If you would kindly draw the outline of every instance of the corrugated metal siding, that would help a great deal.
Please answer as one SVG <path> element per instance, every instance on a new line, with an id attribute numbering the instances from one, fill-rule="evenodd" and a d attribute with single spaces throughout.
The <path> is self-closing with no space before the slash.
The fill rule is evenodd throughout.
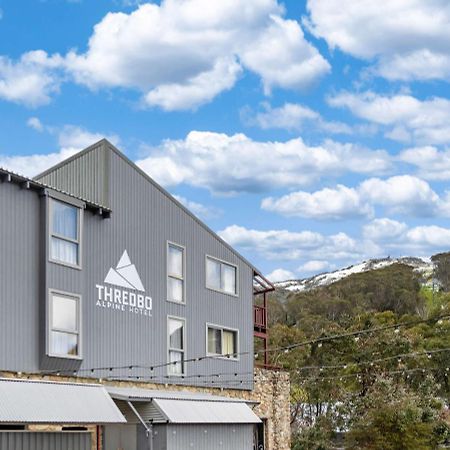
<path id="1" fill-rule="evenodd" d="M 20 190 L 17 186 L 6 189 L 0 185 L 0 225 L 7 230 L 8 242 L 2 239 L 2 254 L 9 255 L 1 261 L 0 282 L 1 301 L 7 306 L 0 319 L 7 327 L 0 330 L 3 338 L 0 344 L 0 368 L 27 371 L 47 370 L 74 371 L 80 369 L 77 374 L 98 378 L 139 376 L 144 380 L 154 377 L 151 381 L 203 386 L 208 385 L 252 389 L 252 383 L 238 384 L 241 378 L 252 378 L 253 360 L 252 268 L 117 154 L 109 150 L 110 158 L 109 194 L 112 219 L 106 219 L 85 210 L 82 249 L 83 254 L 82 271 L 46 262 L 45 280 L 41 284 L 42 294 L 39 301 L 38 265 L 39 259 L 38 243 L 43 241 L 44 232 L 39 232 L 39 198 L 37 194 Z M 40 300 L 44 306 L 50 288 L 82 295 L 83 364 L 63 359 L 41 357 L 39 366 L 36 339 L 38 332 L 36 320 Z M 167 362 L 167 315 L 186 318 L 186 358 L 202 357 L 206 355 L 206 322 L 239 330 L 240 352 L 249 352 L 238 360 L 210 359 L 187 364 L 186 379 L 176 378 L 166 379 L 167 367 L 158 368 L 152 372 L 148 369 L 131 369 L 90 371 L 99 367 L 140 365 L 151 366 Z M 109 269 L 115 267 L 125 248 L 136 266 L 148 295 L 154 299 L 152 317 L 148 317 L 96 307 L 96 284 L 102 284 Z M 167 240 L 186 246 L 186 305 L 166 302 L 166 250 Z M 239 266 L 239 298 L 205 289 L 205 257 L 206 253 Z M 76 190 L 75 177 L 81 187 L 83 178 L 92 179 L 102 176 L 102 151 L 89 153 L 60 168 L 57 176 L 75 183 L 64 188 Z M 45 340 L 45 314 L 41 314 L 41 348 Z M 206 378 L 195 378 L 195 375 L 225 373 L 230 375 Z M 11 335 L 22 337 L 11 343 Z M 105 199 L 93 199 L 101 203 Z"/>
<path id="2" fill-rule="evenodd" d="M 202 450 L 248 450 L 253 448 L 253 425 L 208 425 L 204 426 L 200 425 L 171 425 L 167 427 L 167 450 L 185 450 L 189 449 Z M 154 450 L 163 450 L 156 446 Z"/>
<path id="3" fill-rule="evenodd" d="M 99 204 L 109 207 L 109 186 L 108 175 L 109 153 L 105 147 L 105 142 L 101 141 L 92 151 L 85 153 L 66 164 L 62 165 L 54 170 L 37 179 L 39 181 L 45 184 Z"/>
<path id="4" fill-rule="evenodd" d="M 22 188 L 15 183 L 0 183 L 0 335 L 0 370 L 15 370 L 28 371 L 37 370 L 39 359 L 39 332 L 38 327 L 40 274 L 39 270 L 40 219 L 40 200 L 37 194 Z"/>
<path id="5" fill-rule="evenodd" d="M 66 432 L 62 433 L 40 432 L 0 432 L 0 450 L 87 450 L 91 450 L 91 434 L 87 432 Z"/>
<path id="6" fill-rule="evenodd" d="M 109 395 L 102 386 L 83 384 L 77 384 L 0 379 L 0 423 L 67 423 L 71 424 L 102 423 L 124 423 L 125 419 L 122 415 Z"/>

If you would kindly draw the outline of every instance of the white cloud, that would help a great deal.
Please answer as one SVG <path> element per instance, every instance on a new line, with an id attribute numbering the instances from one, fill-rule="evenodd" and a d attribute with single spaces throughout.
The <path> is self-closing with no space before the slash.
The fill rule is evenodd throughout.
<path id="1" fill-rule="evenodd" d="M 184 197 L 176 195 L 172 196 L 181 203 L 193 213 L 197 216 L 202 219 L 210 219 L 219 217 L 223 212 L 219 209 L 214 207 L 206 206 L 200 203 L 189 200 Z"/>
<path id="2" fill-rule="evenodd" d="M 305 40 L 303 32 L 298 22 L 291 20 L 286 20 L 273 14 L 269 23 L 250 44 L 243 47 L 239 52 L 242 61 L 245 66 L 261 76 L 266 94 L 270 94 L 271 89 L 275 86 L 291 89 L 304 89 L 311 85 L 321 76 L 329 72 L 332 68 L 329 64 L 314 47 Z"/>
<path id="3" fill-rule="evenodd" d="M 416 177 L 408 175 L 390 177 L 389 179 L 371 178 L 364 181 L 354 188 L 339 185 L 335 188 L 326 188 L 312 193 L 301 191 L 290 193 L 278 198 L 269 197 L 262 200 L 261 207 L 266 210 L 275 212 L 287 216 L 295 216 L 320 220 L 343 219 L 358 217 L 373 217 L 376 206 L 384 207 L 388 213 L 420 217 L 440 216 L 445 217 L 450 217 L 450 193 L 446 193 L 441 197 L 433 190 L 427 182 Z"/>
<path id="4" fill-rule="evenodd" d="M 363 226 L 363 236 L 367 239 L 377 242 L 381 242 L 387 240 L 395 239 L 402 235 L 406 231 L 408 227 L 405 223 L 400 222 L 387 218 L 380 218 L 375 220 Z"/>
<path id="5" fill-rule="evenodd" d="M 375 72 L 389 79 L 409 80 L 416 79 L 448 79 L 450 72 L 450 50 L 446 43 L 450 41 L 450 5 L 447 0 L 388 0 L 381 5 L 371 0 L 308 0 L 307 7 L 310 16 L 304 21 L 312 33 L 325 39 L 331 48 L 337 48 L 356 57 L 375 62 Z"/>
<path id="6" fill-rule="evenodd" d="M 42 123 L 39 118 L 35 117 L 30 117 L 27 122 L 27 126 L 28 126 L 36 131 L 40 132 L 44 131 L 44 127 Z"/>
<path id="7" fill-rule="evenodd" d="M 266 210 L 273 211 L 286 216 L 296 216 L 324 220 L 336 219 L 354 217 L 369 217 L 373 215 L 373 207 L 365 200 L 364 200 L 356 189 L 347 187 L 339 184 L 335 189 L 325 188 L 319 191 L 311 193 L 301 191 L 288 194 L 277 199 L 271 197 L 265 198 L 262 202 L 261 207 Z"/>
<path id="8" fill-rule="evenodd" d="M 337 134 L 348 134 L 352 133 L 351 127 L 341 122 L 325 121 L 320 114 L 308 107 L 299 104 L 287 103 L 280 107 L 272 108 L 269 104 L 265 103 L 262 105 L 264 110 L 253 114 L 248 111 L 244 111 L 244 119 L 248 124 L 258 126 L 263 129 L 279 128 L 290 130 L 302 130 L 308 128 L 315 128 L 319 130 Z"/>
<path id="9" fill-rule="evenodd" d="M 277 187 L 295 187 L 307 184 L 323 176 L 338 175 L 346 172 L 367 174 L 384 173 L 390 168 L 390 157 L 384 150 L 370 151 L 352 144 L 342 144 L 332 141 L 325 141 L 321 146 L 309 147 L 299 138 L 283 142 L 255 142 L 243 134 L 228 135 L 219 133 L 191 131 L 184 140 L 166 140 L 158 147 L 145 149 L 149 156 L 136 162 L 140 167 L 161 184 L 169 187 L 184 183 L 199 187 L 206 188 L 215 193 L 230 194 L 241 192 L 262 192 Z"/>
<path id="10" fill-rule="evenodd" d="M 416 177 L 408 175 L 395 176 L 385 180 L 377 178 L 368 179 L 361 183 L 359 190 L 362 196 L 375 204 L 385 206 L 390 213 L 409 215 L 421 217 L 438 215 L 443 213 L 445 206 L 439 196 L 435 193 L 427 182 Z"/>
<path id="11" fill-rule="evenodd" d="M 68 125 L 60 129 L 49 128 L 49 132 L 57 135 L 58 143 L 60 147 L 59 151 L 46 154 L 37 154 L 18 156 L 12 156 L 0 155 L 0 166 L 26 176 L 33 177 L 64 160 L 106 136 L 99 133 L 93 133 L 79 127 Z M 106 137 L 113 143 L 118 143 L 118 137 L 114 135 L 110 135 Z"/>
<path id="12" fill-rule="evenodd" d="M 16 62 L 4 56 L 0 56 L 0 99 L 16 103 L 23 104 L 29 107 L 36 107 L 44 105 L 50 102 L 51 96 L 59 91 L 60 79 L 55 71 L 61 64 L 62 58 L 58 55 L 50 56 L 41 50 L 24 53 Z"/>
<path id="13" fill-rule="evenodd" d="M 440 151 L 436 147 L 428 146 L 420 147 L 406 149 L 400 153 L 399 160 L 416 166 L 419 174 L 423 178 L 433 180 L 446 180 L 450 179 L 450 149 Z"/>
<path id="14" fill-rule="evenodd" d="M 131 13 L 108 13 L 95 27 L 86 53 L 69 52 L 66 58 L 66 66 L 77 81 L 92 88 L 111 87 L 122 87 L 136 89 L 142 92 L 145 104 L 169 110 L 194 108 L 209 101 L 221 92 L 230 89 L 235 83 L 243 67 L 247 68 L 260 76 L 267 92 L 273 87 L 300 89 L 308 86 L 330 70 L 329 64 L 311 44 L 306 41 L 298 22 L 283 18 L 284 11 L 276 0 L 254 0 L 250 3 L 239 0 L 212 3 L 208 0 L 163 0 L 160 5 L 149 3 L 141 4 Z"/>
<path id="15" fill-rule="evenodd" d="M 219 232 L 220 236 L 231 245 L 246 251 L 251 251 L 271 260 L 288 260 L 315 259 L 338 260 L 351 258 L 353 260 L 367 251 L 367 246 L 359 244 L 353 239 L 344 233 L 339 233 L 327 236 L 311 231 L 306 231 L 294 232 L 286 230 L 269 230 L 265 231 L 250 229 L 236 225 L 232 225 Z"/>
<path id="16" fill-rule="evenodd" d="M 448 251 L 450 239 L 450 229 L 445 228 L 437 226 L 419 226 L 409 230 L 406 234 L 406 238 L 412 246 L 438 249 L 445 249 Z"/>
<path id="17" fill-rule="evenodd" d="M 328 102 L 331 106 L 348 108 L 355 116 L 383 126 L 387 128 L 387 137 L 404 142 L 414 141 L 429 144 L 435 143 L 440 144 L 450 142 L 450 100 L 443 98 L 435 97 L 422 101 L 410 95 L 403 95 L 383 96 L 369 91 L 355 94 L 344 92 L 328 98 Z"/>
<path id="18" fill-rule="evenodd" d="M 297 270 L 300 272 L 314 273 L 318 273 L 323 272 L 330 269 L 332 267 L 331 266 L 328 261 L 314 260 L 310 260 L 300 266 Z"/>
<path id="19" fill-rule="evenodd" d="M 266 278 L 273 282 L 276 282 L 289 280 L 294 279 L 296 278 L 294 273 L 288 270 L 282 269 L 283 268 L 279 268 L 274 270 L 270 273 L 266 275 Z"/>

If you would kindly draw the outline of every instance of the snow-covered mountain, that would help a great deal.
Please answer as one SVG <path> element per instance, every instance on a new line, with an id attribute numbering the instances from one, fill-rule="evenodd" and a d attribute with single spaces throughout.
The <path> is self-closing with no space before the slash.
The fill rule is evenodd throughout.
<path id="1" fill-rule="evenodd" d="M 415 257 L 402 257 L 398 258 L 394 258 L 372 259 L 338 270 L 332 272 L 322 273 L 309 278 L 296 280 L 289 280 L 274 283 L 276 287 L 289 291 L 298 292 L 310 290 L 315 288 L 329 285 L 354 274 L 380 269 L 398 263 L 408 265 L 414 268 L 414 270 L 420 273 L 425 280 L 431 279 L 433 270 L 433 264 L 430 260 L 426 260 Z"/>

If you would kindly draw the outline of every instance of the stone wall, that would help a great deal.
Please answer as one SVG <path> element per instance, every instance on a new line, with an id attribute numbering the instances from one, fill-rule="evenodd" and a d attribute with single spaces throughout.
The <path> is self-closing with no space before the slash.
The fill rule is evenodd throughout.
<path id="1" fill-rule="evenodd" d="M 254 409 L 255 413 L 266 422 L 266 446 L 265 450 L 290 450 L 290 383 L 289 376 L 287 372 L 255 368 L 255 388 L 251 391 L 217 388 L 210 388 L 190 386 L 164 385 L 145 382 L 101 380 L 103 384 L 121 387 L 137 387 L 145 389 L 186 391 L 206 393 L 254 401 L 260 403 Z M 45 376 L 26 374 L 7 373 L 3 372 L 1 376 L 14 378 L 43 379 L 58 382 L 83 382 L 92 383 L 100 380 L 75 377 L 51 376 Z M 95 444 L 93 440 L 93 449 Z"/>

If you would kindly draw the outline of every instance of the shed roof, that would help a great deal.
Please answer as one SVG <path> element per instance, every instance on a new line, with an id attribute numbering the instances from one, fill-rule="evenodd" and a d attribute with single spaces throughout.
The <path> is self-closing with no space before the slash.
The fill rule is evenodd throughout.
<path id="1" fill-rule="evenodd" d="M 94 384 L 82 384 L 0 378 L 0 423 L 34 423 L 95 424 L 118 423 L 126 423 L 126 420 L 103 386 Z"/>

